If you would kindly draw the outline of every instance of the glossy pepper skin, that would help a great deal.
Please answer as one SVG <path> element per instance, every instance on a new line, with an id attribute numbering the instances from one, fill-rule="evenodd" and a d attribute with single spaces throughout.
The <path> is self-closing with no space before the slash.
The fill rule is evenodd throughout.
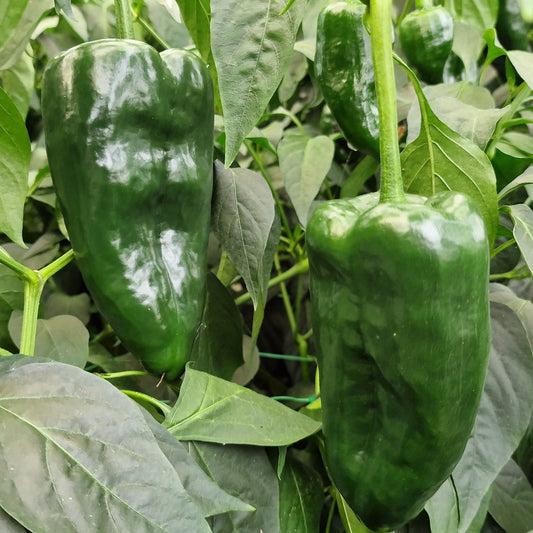
<path id="1" fill-rule="evenodd" d="M 370 38 L 363 22 L 366 5 L 356 0 L 348 0 L 329 5 L 320 12 L 317 25 L 317 40 L 315 62 L 317 77 L 325 99 L 332 113 L 349 143 L 359 151 L 379 157 L 379 122 L 371 50 Z"/>
<path id="2" fill-rule="evenodd" d="M 428 199 L 407 194 L 407 202 L 379 202 L 376 194 L 325 202 L 315 210 L 307 227 L 306 236 L 310 265 L 313 330 L 316 336 L 326 457 L 330 475 L 348 504 L 370 529 L 392 531 L 416 516 L 429 498 L 449 475 L 461 456 L 474 423 L 486 372 L 490 342 L 488 289 L 489 251 L 484 222 L 470 199 L 459 193 L 445 192 Z"/>
<path id="3" fill-rule="evenodd" d="M 141 359 L 147 370 L 174 380 L 183 370 L 201 317 L 204 301 L 212 180 L 213 101 L 210 75 L 200 59 L 186 51 L 170 50 L 161 54 L 143 42 L 110 39 L 85 43 L 68 51 L 51 62 L 44 74 L 42 101 L 48 159 L 54 183 L 77 262 L 85 282 L 99 309 L 127 348 Z"/>
<path id="4" fill-rule="evenodd" d="M 408 14 L 402 21 L 399 27 L 399 33 L 401 45 L 408 62 L 415 69 L 422 80 L 429 84 L 435 84 L 442 83 L 444 67 L 452 49 L 454 24 L 452 15 L 442 6 L 432 6 L 416 10 Z"/>
<path id="5" fill-rule="evenodd" d="M 506 50 L 516 50 L 529 51 L 531 50 L 528 37 L 529 30 L 531 26 L 523 18 L 518 0 L 499 0 L 499 4 L 498 17 L 496 27 L 497 35 L 499 40 Z"/>

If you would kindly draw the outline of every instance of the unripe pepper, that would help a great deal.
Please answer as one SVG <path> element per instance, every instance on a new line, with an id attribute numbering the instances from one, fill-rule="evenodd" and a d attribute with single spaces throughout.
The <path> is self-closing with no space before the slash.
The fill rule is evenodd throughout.
<path id="1" fill-rule="evenodd" d="M 464 451 L 477 413 L 487 367 L 490 342 L 488 286 L 489 274 L 489 248 L 485 224 L 473 200 L 458 192 L 447 191 L 428 198 L 404 194 L 398 145 L 395 90 L 390 29 L 391 0 L 371 0 L 371 30 L 380 124 L 381 170 L 381 191 L 355 198 L 326 201 L 315 209 L 306 228 L 306 243 L 309 257 L 312 318 L 318 360 L 326 463 L 333 483 L 356 514 L 371 530 L 395 530 L 416 516 L 454 468 Z"/>
<path id="2" fill-rule="evenodd" d="M 323 9 L 319 15 L 317 26 L 317 43 L 315 61 L 317 77 L 325 99 L 332 113 L 349 143 L 359 151 L 379 157 L 379 124 L 376 94 L 371 53 L 370 38 L 363 22 L 366 6 L 357 0 L 348 0 L 343 2 L 337 2 Z"/>
<path id="3" fill-rule="evenodd" d="M 44 74 L 42 102 L 48 159 L 52 176 L 76 259 L 85 282 L 99 309 L 128 349 L 136 355 L 150 371 L 174 379 L 183 371 L 202 313 L 205 291 L 207 246 L 212 185 L 213 98 L 210 75 L 200 59 L 186 51 L 170 50 L 160 54 L 147 44 L 136 41 L 110 39 L 85 43 L 68 51 L 51 61 Z"/>
<path id="4" fill-rule="evenodd" d="M 522 16 L 521 9 L 518 0 L 499 0 L 499 4 L 498 17 L 496 27 L 497 35 L 499 40 L 506 50 L 517 50 L 530 51 L 530 47 L 528 35 L 531 25 L 526 22 Z"/>
<path id="5" fill-rule="evenodd" d="M 415 69 L 422 80 L 430 84 L 442 83 L 444 67 L 452 49 L 454 24 L 452 15 L 442 6 L 431 6 L 431 0 L 417 1 L 417 9 L 406 16 L 402 21 L 399 28 L 399 33 L 401 45 L 408 62 Z"/>

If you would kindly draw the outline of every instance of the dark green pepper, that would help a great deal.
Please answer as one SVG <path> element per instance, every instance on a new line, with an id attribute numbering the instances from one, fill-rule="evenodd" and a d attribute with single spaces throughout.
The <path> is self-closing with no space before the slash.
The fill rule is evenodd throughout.
<path id="1" fill-rule="evenodd" d="M 317 77 L 326 102 L 349 143 L 359 151 L 379 157 L 379 123 L 372 60 L 370 38 L 363 22 L 366 6 L 357 0 L 348 0 L 335 3 L 323 9 L 319 15 L 317 27 L 317 40 L 315 61 Z"/>
<path id="2" fill-rule="evenodd" d="M 142 42 L 110 39 L 86 43 L 72 49 L 53 60 L 44 73 L 42 104 L 49 165 L 76 259 L 86 284 L 99 309 L 128 349 L 141 359 L 146 368 L 171 380 L 180 375 L 186 362 L 201 318 L 205 295 L 206 259 L 212 185 L 213 99 L 210 75 L 200 59 L 186 51 L 170 50 L 160 54 Z"/>
<path id="3" fill-rule="evenodd" d="M 482 392 L 490 344 L 488 288 L 489 250 L 484 223 L 474 203 L 461 193 L 445 192 L 428 199 L 410 195 L 404 200 L 378 203 L 378 194 L 325 202 L 315 210 L 308 224 L 306 234 L 310 265 L 313 331 L 316 337 L 326 457 L 332 479 L 349 505 L 369 528 L 393 530 L 418 515 L 427 500 L 450 474 L 461 456 L 471 432 Z"/>
<path id="4" fill-rule="evenodd" d="M 402 49 L 410 65 L 414 67 L 421 79 L 430 84 L 437 84 L 443 82 L 443 73 L 447 59 L 452 49 L 454 25 L 453 17 L 443 6 L 431 6 L 431 0 L 424 0 L 420 2 L 416 4 L 421 7 L 410 13 L 403 19 L 399 27 L 399 33 Z"/>
<path id="5" fill-rule="evenodd" d="M 530 51 L 530 46 L 528 36 L 529 30 L 531 25 L 526 22 L 522 16 L 520 6 L 517 0 L 499 0 L 499 7 L 498 16 L 496 28 L 498 39 L 506 50 L 515 50 Z"/>

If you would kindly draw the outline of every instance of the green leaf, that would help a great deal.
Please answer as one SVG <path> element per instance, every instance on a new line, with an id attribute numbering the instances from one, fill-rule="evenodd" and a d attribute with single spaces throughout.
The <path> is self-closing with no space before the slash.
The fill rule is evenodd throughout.
<path id="1" fill-rule="evenodd" d="M 67 17 L 72 18 L 74 15 L 72 9 L 72 0 L 55 0 L 55 5 L 56 11 L 59 16 L 60 12 L 63 12 Z"/>
<path id="2" fill-rule="evenodd" d="M 533 488 L 520 468 L 514 461 L 510 460 L 504 467 L 492 485 L 492 497 L 490 501 L 489 512 L 499 525 L 508 533 L 527 533 L 533 529 Z"/>
<path id="3" fill-rule="evenodd" d="M 0 88 L 0 122 L 2 126 L 0 132 L 0 232 L 5 233 L 8 237 L 19 245 L 24 246 L 22 234 L 22 223 L 24 203 L 27 191 L 27 183 L 31 152 L 30 140 L 23 120 L 15 105 L 7 95 L 4 90 Z"/>
<path id="4" fill-rule="evenodd" d="M 478 83 L 479 72 L 478 65 L 478 61 L 484 48 L 484 42 L 481 36 L 485 28 L 482 29 L 471 23 L 455 19 L 454 22 L 454 35 L 452 51 L 458 57 L 464 66 L 467 80 L 474 83 Z"/>
<path id="5" fill-rule="evenodd" d="M 459 533 L 465 533 L 474 519 L 490 486 L 517 447 L 528 426 L 533 406 L 533 389 L 530 385 L 533 379 L 533 358 L 527 331 L 533 331 L 533 303 L 517 298 L 511 290 L 500 285 L 493 285 L 491 293 L 492 347 L 488 370 L 480 406 L 473 430 L 462 458 L 452 473 L 453 480 L 458 496 L 460 519 Z"/>
<path id="6" fill-rule="evenodd" d="M 257 173 L 250 170 L 237 168 L 224 169 L 222 164 L 216 160 L 215 167 L 213 202 L 213 228 L 224 250 L 243 278 L 247 288 L 251 295 L 256 309 L 264 306 L 275 251 L 281 230 L 272 194 L 265 180 Z"/>
<path id="7" fill-rule="evenodd" d="M 16 63 L 6 70 L 0 71 L 0 76 L 3 88 L 10 97 L 17 108 L 22 118 L 26 117 L 29 107 L 31 97 L 33 93 L 35 71 L 31 55 L 32 51 L 30 46 L 28 46 Z"/>
<path id="8" fill-rule="evenodd" d="M 456 14 L 456 19 L 470 24 L 478 29 L 482 33 L 488 28 L 494 27 L 497 19 L 498 11 L 498 0 L 484 0 L 482 3 L 477 0 L 445 0 L 445 5 L 448 9 Z"/>
<path id="9" fill-rule="evenodd" d="M 280 533 L 319 533 L 320 517 L 324 499 L 321 477 L 317 472 L 295 459 L 289 453 L 279 482 L 280 504 Z"/>
<path id="10" fill-rule="evenodd" d="M 441 486 L 435 494 L 426 502 L 425 509 L 430 519 L 431 533 L 457 533 L 459 522 L 458 506 L 457 497 L 451 478 L 448 478 Z"/>
<path id="11" fill-rule="evenodd" d="M 533 89 L 533 53 L 519 50 L 507 51 L 507 56 L 518 73 L 531 89 Z"/>
<path id="12" fill-rule="evenodd" d="M 510 214 L 514 222 L 513 235 L 525 261 L 529 268 L 533 273 L 533 212 L 530 207 L 524 204 L 507 206 L 506 209 Z"/>
<path id="13" fill-rule="evenodd" d="M 278 95 L 281 102 L 285 105 L 288 100 L 293 96 L 300 82 L 306 75 L 308 71 L 308 64 L 306 56 L 298 51 L 294 51 L 292 57 L 291 63 L 288 70 L 285 74 L 281 83 L 278 89 Z"/>
<path id="14" fill-rule="evenodd" d="M 297 0 L 288 12 L 280 16 L 285 4 L 284 0 L 259 1 L 255 0 L 212 0 L 211 5 L 212 14 L 211 23 L 211 44 L 218 75 L 219 86 L 226 131 L 226 147 L 225 166 L 228 167 L 238 154 L 241 144 L 260 118 L 286 72 L 291 61 L 296 35 L 302 18 L 305 5 L 305 0 Z"/>
<path id="15" fill-rule="evenodd" d="M 2 31 L 0 34 L 0 69 L 3 70 L 10 68 L 18 59 L 30 40 L 31 35 L 38 21 L 44 12 L 54 7 L 54 0 L 0 0 L 0 13 L 2 16 Z"/>
<path id="16" fill-rule="evenodd" d="M 243 334 L 242 317 L 229 292 L 214 274 L 209 273 L 207 280 L 207 295 L 203 315 L 189 360 L 193 362 L 194 368 L 229 381 L 233 379 L 234 371 L 243 364 L 243 355 L 242 340 Z"/>
<path id="17" fill-rule="evenodd" d="M 258 447 L 227 445 L 221 445 L 199 442 L 189 442 L 188 446 L 189 452 L 203 468 L 206 473 L 225 491 L 253 506 L 256 510 L 252 512 L 232 512 L 211 518 L 212 532 L 223 533 L 279 532 L 279 493 L 277 477 L 263 448 Z"/>
<path id="18" fill-rule="evenodd" d="M 201 511 L 204 517 L 207 517 L 232 511 L 254 511 L 253 507 L 223 491 L 201 468 L 189 454 L 185 445 L 180 442 L 158 423 L 153 419 L 149 412 L 142 410 L 146 421 L 158 443 L 160 448 L 176 471 L 189 495 Z"/>
<path id="19" fill-rule="evenodd" d="M 45 305 L 44 318 L 48 319 L 60 315 L 71 315 L 77 318 L 85 326 L 89 323 L 91 302 L 89 295 L 86 293 L 82 293 L 75 295 L 71 295 L 63 293 L 51 293 L 46 300 Z"/>
<path id="20" fill-rule="evenodd" d="M 497 123 L 509 108 L 498 109 L 489 91 L 482 87 L 478 87 L 469 82 L 462 82 L 453 84 L 441 84 L 424 88 L 424 93 L 435 115 L 444 123 L 456 132 L 474 142 L 479 148 L 484 149 L 491 138 Z M 419 136 L 421 119 L 419 106 L 415 104 L 411 107 L 408 116 L 408 129 L 407 144 L 411 143 Z"/>
<path id="21" fill-rule="evenodd" d="M 177 0 L 180 12 L 184 22 L 200 54 L 204 59 L 208 57 L 211 49 L 210 38 L 210 0 Z"/>
<path id="22" fill-rule="evenodd" d="M 255 445 L 260 446 L 281 446 L 291 444 L 311 435 L 320 428 L 320 424 L 276 401 L 241 386 L 193 369 L 188 365 L 177 403 L 167 415 L 164 426 L 180 440 L 198 440 L 208 442 Z"/>
<path id="23" fill-rule="evenodd" d="M 144 0 L 145 5 L 151 22 L 158 35 L 173 48 L 186 48 L 192 44 L 192 40 L 186 26 L 183 22 L 180 10 L 175 2 L 169 2 L 165 0 Z M 196 6 L 194 1 L 188 0 L 186 3 L 189 8 Z M 208 19 L 205 19 L 208 31 Z"/>
<path id="24" fill-rule="evenodd" d="M 209 528 L 200 511 L 185 490 L 176 472 L 160 449 L 139 408 L 108 382 L 72 366 L 20 356 L 0 358 L 0 423 L 3 429 L 0 435 L 0 465 L 3 473 L 0 479 L 0 505 L 11 515 L 34 533 L 71 533 L 79 531 L 115 533 L 173 533 L 177 531 L 210 532 Z"/>
<path id="25" fill-rule="evenodd" d="M 519 188 L 526 185 L 533 184 L 533 167 L 530 167 L 523 173 L 507 185 L 499 192 L 498 196 L 498 200 L 502 199 L 509 194 Z"/>
<path id="26" fill-rule="evenodd" d="M 23 526 L 9 515 L 0 507 L 0 530 L 3 533 L 25 533 L 28 531 Z"/>
<path id="27" fill-rule="evenodd" d="M 2 348 L 13 349 L 15 348 L 10 336 L 8 326 L 9 320 L 14 310 L 22 310 L 24 302 L 24 283 L 13 271 L 6 266 L 0 264 L 0 345 Z"/>
<path id="28" fill-rule="evenodd" d="M 353 511 L 348 505 L 338 490 L 336 490 L 335 493 L 336 500 L 342 522 L 345 529 L 346 533 L 373 533 L 361 522 Z"/>
<path id="29" fill-rule="evenodd" d="M 431 196 L 438 192 L 449 190 L 465 193 L 475 200 L 485 221 L 490 243 L 494 241 L 498 224 L 498 212 L 495 174 L 490 161 L 484 152 L 472 142 L 452 130 L 437 118 L 433 112 L 416 79 L 410 70 L 406 68 L 415 87 L 422 116 L 422 125 L 420 134 L 416 140 L 408 145 L 401 154 L 402 168 L 405 190 L 410 193 Z"/>
<path id="30" fill-rule="evenodd" d="M 295 208 L 299 220 L 304 228 L 307 224 L 309 209 L 331 165 L 334 153 L 334 142 L 328 137 L 323 135 L 312 138 L 302 132 L 290 130 L 281 140 L 278 146 L 279 162 L 281 172 L 287 192 Z"/>
<path id="31" fill-rule="evenodd" d="M 83 324 L 76 317 L 69 315 L 63 315 L 45 319 L 38 319 L 35 348 L 35 356 L 51 358 L 55 361 L 72 365 L 83 368 L 87 361 L 89 353 L 89 333 Z M 22 311 L 14 311 L 8 325 L 11 336 L 16 345 L 20 347 L 22 324 Z"/>

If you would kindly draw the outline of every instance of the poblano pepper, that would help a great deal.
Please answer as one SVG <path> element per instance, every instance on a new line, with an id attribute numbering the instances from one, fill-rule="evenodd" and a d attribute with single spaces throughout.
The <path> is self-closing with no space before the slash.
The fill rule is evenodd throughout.
<path id="1" fill-rule="evenodd" d="M 212 185 L 213 98 L 210 75 L 202 61 L 190 52 L 169 49 L 161 54 L 143 42 L 110 39 L 85 43 L 70 50 L 51 61 L 44 74 L 42 104 L 49 165 L 76 259 L 86 284 L 99 309 L 128 349 L 138 356 L 149 371 L 174 379 L 182 372 L 201 318 L 205 295 L 206 259 Z"/>
<path id="2" fill-rule="evenodd" d="M 370 38 L 363 22 L 366 6 L 358 0 L 348 0 L 343 2 L 336 2 L 323 9 L 319 15 L 317 26 L 317 38 L 315 62 L 317 77 L 325 99 L 332 113 L 349 143 L 358 150 L 379 157 L 379 123 L 370 42 Z"/>
<path id="3" fill-rule="evenodd" d="M 430 84 L 442 83 L 444 67 L 452 49 L 454 29 L 454 23 L 452 15 L 442 6 L 433 6 L 431 0 L 416 0 L 417 9 L 406 16 L 402 21 L 399 27 L 399 35 L 402 48 L 409 64 L 414 67 L 421 79 Z"/>
<path id="4" fill-rule="evenodd" d="M 499 0 L 498 17 L 496 27 L 497 35 L 499 40 L 506 50 L 514 50 L 531 51 L 528 35 L 532 24 L 527 23 L 522 16 L 520 5 L 518 0 Z"/>
<path id="5" fill-rule="evenodd" d="M 484 222 L 473 200 L 458 192 L 442 192 L 430 198 L 403 194 L 398 144 L 394 79 L 391 55 L 390 0 L 371 0 L 372 39 L 379 108 L 382 170 L 381 192 L 322 203 L 313 213 L 305 231 L 309 256 L 313 327 L 317 349 L 326 461 L 332 481 L 357 515 L 373 530 L 394 530 L 416 516 L 458 463 L 472 430 L 483 387 L 490 344 L 489 302 L 488 298 L 489 248 Z"/>

